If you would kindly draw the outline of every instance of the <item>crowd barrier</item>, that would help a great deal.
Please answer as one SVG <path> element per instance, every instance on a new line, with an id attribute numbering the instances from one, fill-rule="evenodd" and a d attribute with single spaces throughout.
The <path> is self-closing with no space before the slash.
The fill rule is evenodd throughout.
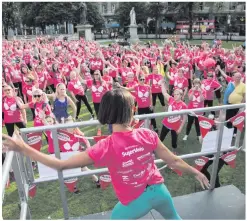
<path id="1" fill-rule="evenodd" d="M 13 170 L 19 194 L 21 211 L 20 216 L 20 220 L 31 219 L 31 213 L 28 201 L 29 187 L 34 184 L 56 180 L 58 179 L 60 188 L 60 192 L 63 210 L 64 219 L 69 219 L 69 214 L 67 200 L 65 192 L 64 181 L 65 178 L 70 178 L 82 176 L 87 176 L 95 174 L 101 174 L 107 172 L 108 168 L 97 169 L 71 174 L 63 175 L 62 171 L 57 171 L 58 177 L 49 179 L 35 179 L 33 171 L 32 162 L 30 158 L 26 157 L 21 154 L 11 151 L 7 153 L 3 167 L 2 190 L 2 199 L 4 199 L 4 193 L 11 165 Z M 149 129 L 149 120 L 152 118 L 174 116 L 178 115 L 202 112 L 221 111 L 219 118 L 218 134 L 216 143 L 217 151 L 192 153 L 179 156 L 183 159 L 196 158 L 201 156 L 214 155 L 213 161 L 214 159 L 210 186 L 210 190 L 214 189 L 220 155 L 223 152 L 235 150 L 239 148 L 241 132 L 238 130 L 234 146 L 227 149 L 221 150 L 221 147 L 223 135 L 226 110 L 228 109 L 241 108 L 245 108 L 245 104 L 239 104 L 237 105 L 228 105 L 212 107 L 178 111 L 157 113 L 141 115 L 137 115 L 134 117 L 141 120 L 145 120 L 145 127 Z M 78 127 L 93 126 L 100 125 L 96 119 L 92 121 L 78 122 L 65 124 L 61 124 L 49 126 L 44 126 L 32 128 L 27 128 L 21 129 L 21 133 L 24 140 L 27 142 L 27 133 L 42 132 L 48 130 L 52 131 L 53 142 L 55 150 L 55 156 L 60 159 L 60 150 L 58 144 L 58 129 L 65 129 Z M 158 158 L 155 162 L 156 164 L 164 162 Z"/>

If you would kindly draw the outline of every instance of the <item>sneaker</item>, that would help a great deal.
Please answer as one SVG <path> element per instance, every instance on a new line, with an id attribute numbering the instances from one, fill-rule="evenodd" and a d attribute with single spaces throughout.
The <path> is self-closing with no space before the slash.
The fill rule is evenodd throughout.
<path id="1" fill-rule="evenodd" d="M 101 130 L 102 129 L 98 129 L 97 134 L 97 136 L 101 136 L 102 135 Z"/>
<path id="2" fill-rule="evenodd" d="M 100 188 L 101 187 L 99 179 L 97 180 L 99 181 L 94 181 L 94 183 L 95 183 L 97 188 Z"/>
<path id="3" fill-rule="evenodd" d="M 74 188 L 74 192 L 72 193 L 76 194 L 80 194 L 80 190 L 76 187 Z"/>
<path id="4" fill-rule="evenodd" d="M 78 116 L 74 119 L 77 120 L 79 119 Z"/>
<path id="5" fill-rule="evenodd" d="M 183 141 L 187 141 L 188 135 L 186 135 L 183 137 Z"/>
<path id="6" fill-rule="evenodd" d="M 215 116 L 213 114 L 209 114 L 208 117 L 208 118 L 213 120 Z"/>
<path id="7" fill-rule="evenodd" d="M 94 117 L 92 117 L 88 120 L 90 121 L 94 120 Z"/>

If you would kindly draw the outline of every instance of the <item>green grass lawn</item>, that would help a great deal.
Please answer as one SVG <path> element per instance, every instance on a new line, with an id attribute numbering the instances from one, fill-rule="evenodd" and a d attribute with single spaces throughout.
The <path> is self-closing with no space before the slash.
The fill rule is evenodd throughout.
<path id="1" fill-rule="evenodd" d="M 223 48 L 232 49 L 232 45 L 234 45 L 236 47 L 241 45 L 244 43 L 241 41 L 222 41 L 222 46 Z M 150 41 L 153 42 L 155 40 L 158 45 L 162 46 L 162 41 L 163 43 L 165 39 L 140 39 L 141 42 L 146 42 Z M 200 44 L 201 44 L 202 40 L 191 40 L 189 41 L 191 45 Z M 108 45 L 116 41 L 114 40 L 111 40 L 103 42 L 100 44 L 104 45 Z M 212 40 L 204 40 L 211 45 L 212 44 Z M 181 41 L 183 41 L 182 38 Z M 98 40 L 100 40 L 99 38 Z"/>
<path id="2" fill-rule="evenodd" d="M 78 187 L 81 191 L 81 193 L 77 195 L 68 192 L 65 187 L 69 209 L 69 217 L 76 217 L 111 210 L 118 201 L 113 191 L 112 187 L 110 187 L 105 190 L 97 189 L 93 183 L 90 177 L 79 177 Z M 59 189 L 59 184 L 57 180 L 52 182 L 49 182 L 38 184 L 36 196 L 33 199 L 29 199 L 29 204 L 31 211 L 32 219 L 46 219 L 50 216 L 53 219 L 63 219 L 63 213 Z M 180 177 L 167 168 L 160 171 L 165 178 L 165 182 L 173 197 L 196 192 L 202 190 L 199 185 L 193 177 L 188 175 L 184 175 Z M 233 169 L 228 166 L 224 166 L 220 172 L 220 181 L 222 185 L 228 185 L 232 184 L 239 188 L 241 192 L 245 194 L 245 152 L 240 151 L 236 160 L 236 168 Z M 10 188 L 6 189 L 4 203 L 3 201 L 2 210 L 3 218 L 8 220 L 19 219 L 20 211 L 18 207 L 19 200 L 16 183 L 12 181 Z M 185 127 L 183 130 L 178 139 L 178 149 L 177 151 L 179 155 L 192 153 L 196 152 L 200 152 L 201 146 L 199 142 L 196 138 L 195 128 L 193 127 L 187 141 L 185 143 L 182 139 L 185 134 Z M 96 136 L 96 127 L 86 127 L 81 129 L 85 134 L 87 136 Z M 90 115 L 83 103 L 80 117 L 83 117 L 83 120 L 90 120 Z M 164 143 L 169 148 L 171 145 L 171 137 L 169 133 Z M 162 108 L 158 100 L 157 102 L 156 107 L 156 112 L 162 112 Z M 32 126 L 31 119 L 31 114 L 28 109 L 28 127 Z M 156 119 L 159 130 L 161 130 L 161 118 Z M 47 146 L 44 138 L 44 146 L 41 151 L 47 153 Z M 103 127 L 103 134 L 108 134 L 107 127 Z M 186 162 L 193 164 L 193 160 L 190 159 Z M 6 129 L 3 127 L 3 133 L 6 133 Z M 216 100 L 214 105 L 217 105 Z M 87 97 L 91 100 L 90 96 Z M 93 107 L 92 103 L 89 104 Z M 244 135 L 245 131 L 241 134 Z M 160 168 L 163 165 L 159 165 Z"/>

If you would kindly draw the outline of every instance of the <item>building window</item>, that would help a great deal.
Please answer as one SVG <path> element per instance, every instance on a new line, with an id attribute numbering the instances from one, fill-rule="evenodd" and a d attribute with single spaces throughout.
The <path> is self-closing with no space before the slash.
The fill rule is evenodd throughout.
<path id="1" fill-rule="evenodd" d="M 107 12 L 107 6 L 106 5 L 102 5 L 102 12 L 106 14 Z"/>
<path id="2" fill-rule="evenodd" d="M 235 10 L 236 8 L 236 3 L 234 2 L 230 2 L 230 10 Z"/>
<path id="3" fill-rule="evenodd" d="M 202 11 L 203 9 L 203 3 L 202 1 L 199 5 L 200 10 Z"/>
<path id="4" fill-rule="evenodd" d="M 114 13 L 116 8 L 115 9 L 115 4 L 112 4 L 111 7 L 113 13 Z"/>

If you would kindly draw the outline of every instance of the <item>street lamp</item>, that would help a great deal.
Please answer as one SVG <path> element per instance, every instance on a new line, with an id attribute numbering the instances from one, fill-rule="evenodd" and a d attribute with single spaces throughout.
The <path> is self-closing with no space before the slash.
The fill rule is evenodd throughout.
<path id="1" fill-rule="evenodd" d="M 229 14 L 227 18 L 227 41 L 228 43 L 228 38 L 230 30 L 231 22 L 231 15 Z"/>

